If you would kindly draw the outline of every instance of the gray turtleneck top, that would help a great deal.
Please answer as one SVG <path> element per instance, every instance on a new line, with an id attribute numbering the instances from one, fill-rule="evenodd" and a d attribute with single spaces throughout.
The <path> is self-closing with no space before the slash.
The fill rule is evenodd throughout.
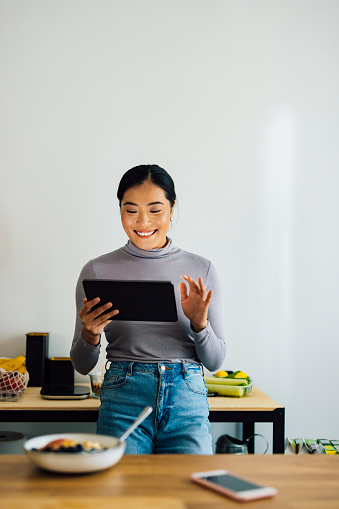
<path id="1" fill-rule="evenodd" d="M 222 329 L 222 316 L 220 284 L 213 264 L 206 259 L 173 246 L 170 239 L 166 246 L 160 249 L 146 250 L 139 249 L 130 241 L 122 248 L 92 260 L 85 265 L 80 274 L 76 290 L 77 314 L 74 337 L 70 354 L 75 369 L 82 374 L 87 374 L 94 368 L 98 360 L 100 345 L 93 346 L 86 342 L 82 334 L 83 327 L 79 315 L 85 296 L 82 284 L 83 279 L 157 280 L 169 280 L 174 284 L 178 316 L 178 321 L 169 323 L 151 322 L 133 322 L 119 321 L 118 316 L 105 328 L 107 361 L 129 361 L 153 363 L 162 362 L 185 362 L 201 363 L 210 371 L 215 371 L 220 368 L 224 360 L 226 347 Z M 209 310 L 207 327 L 198 333 L 193 331 L 189 322 L 182 310 L 179 284 L 183 281 L 182 275 L 188 275 L 197 281 L 201 276 L 208 292 L 214 290 Z"/>

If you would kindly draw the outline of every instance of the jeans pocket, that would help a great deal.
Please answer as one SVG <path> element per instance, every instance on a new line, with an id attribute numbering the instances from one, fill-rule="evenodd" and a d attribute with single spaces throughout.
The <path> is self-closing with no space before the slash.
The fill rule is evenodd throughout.
<path id="1" fill-rule="evenodd" d="M 190 391 L 196 393 L 196 394 L 205 395 L 207 394 L 207 389 L 202 375 L 200 371 L 197 371 L 193 372 L 188 372 L 186 378 L 185 376 L 185 381 L 187 386 Z"/>
<path id="2" fill-rule="evenodd" d="M 101 390 L 104 391 L 110 389 L 120 388 L 120 387 L 124 386 L 127 382 L 129 377 L 128 376 L 127 371 L 123 370 L 113 370 L 111 369 L 106 372 L 103 384 L 102 385 Z"/>

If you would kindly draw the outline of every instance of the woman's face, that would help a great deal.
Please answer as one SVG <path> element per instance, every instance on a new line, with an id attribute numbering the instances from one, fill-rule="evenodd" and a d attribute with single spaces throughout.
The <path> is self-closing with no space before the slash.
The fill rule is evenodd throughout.
<path id="1" fill-rule="evenodd" d="M 131 241 L 138 247 L 145 250 L 165 247 L 167 240 L 167 233 L 169 228 L 172 215 L 172 210 L 170 202 L 166 197 L 163 189 L 146 180 L 143 184 L 129 189 L 125 192 L 121 204 L 121 219 L 123 228 Z"/>

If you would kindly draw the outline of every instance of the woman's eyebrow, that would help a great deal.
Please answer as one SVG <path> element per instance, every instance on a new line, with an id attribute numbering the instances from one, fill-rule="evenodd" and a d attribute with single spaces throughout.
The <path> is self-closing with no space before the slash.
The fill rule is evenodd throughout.
<path id="1" fill-rule="evenodd" d="M 163 202 L 159 201 L 155 202 L 152 202 L 148 204 L 148 206 L 155 205 L 159 204 L 164 205 Z M 138 206 L 136 203 L 130 202 L 124 202 L 123 206 L 127 205 Z"/>

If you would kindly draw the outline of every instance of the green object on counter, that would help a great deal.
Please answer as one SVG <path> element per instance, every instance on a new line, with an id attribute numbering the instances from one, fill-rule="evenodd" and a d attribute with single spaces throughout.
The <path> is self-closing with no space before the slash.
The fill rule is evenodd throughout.
<path id="1" fill-rule="evenodd" d="M 252 389 L 252 384 L 240 385 L 215 384 L 207 383 L 206 382 L 206 386 L 209 392 L 216 392 L 219 396 L 238 397 L 243 397 L 250 393 Z"/>
<path id="2" fill-rule="evenodd" d="M 242 378 L 238 378 L 222 377 L 207 377 L 206 375 L 205 380 L 205 384 L 222 385 L 243 386 L 248 385 L 248 383 L 247 379 Z"/>

